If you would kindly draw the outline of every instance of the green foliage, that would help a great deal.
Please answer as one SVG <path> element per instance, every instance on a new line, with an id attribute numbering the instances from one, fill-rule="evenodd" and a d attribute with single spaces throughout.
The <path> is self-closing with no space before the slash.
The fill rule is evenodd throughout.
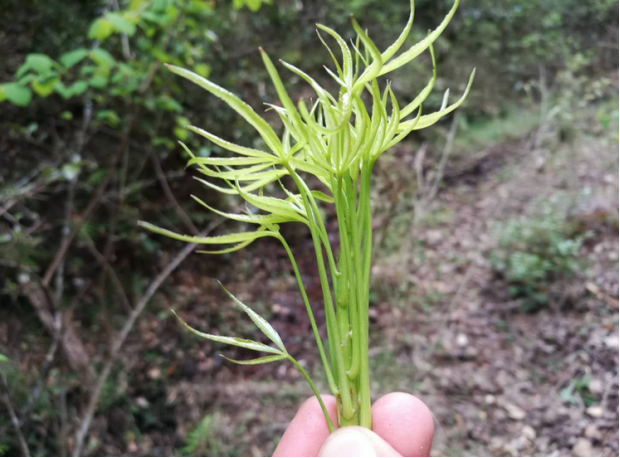
<path id="1" fill-rule="evenodd" d="M 499 225 L 496 229 L 497 246 L 491 254 L 492 268 L 506 280 L 511 296 L 522 301 L 524 310 L 529 311 L 536 310 L 547 305 L 551 299 L 548 286 L 554 281 L 574 277 L 582 266 L 580 250 L 586 236 L 576 234 L 576 229 L 563 213 L 551 209 L 541 214 L 513 219 Z"/>
<path id="2" fill-rule="evenodd" d="M 222 437 L 222 432 L 225 428 L 227 418 L 216 413 L 207 415 L 186 435 L 185 444 L 179 451 L 182 456 L 238 456 L 246 454 L 245 448 L 240 448 L 241 443 L 234 443 L 229 440 Z M 248 426 L 243 419 L 236 419 L 236 424 L 234 436 L 243 441 L 241 432 L 245 430 Z"/>
<path id="3" fill-rule="evenodd" d="M 257 230 L 213 237 L 195 237 L 178 234 L 147 223 L 140 223 L 144 228 L 177 240 L 200 244 L 233 244 L 218 253 L 237 251 L 261 237 L 275 237 L 282 243 L 293 266 L 309 316 L 329 387 L 338 400 L 339 424 L 370 426 L 370 388 L 368 358 L 368 317 L 372 232 L 370 201 L 371 173 L 376 161 L 385 151 L 399 143 L 411 132 L 431 126 L 460 106 L 468 95 L 474 78 L 473 71 L 461 99 L 448 106 L 448 90 L 438 111 L 422 116 L 422 105 L 430 94 L 437 78 L 433 45 L 453 17 L 460 2 L 456 0 L 440 25 L 420 41 L 395 57 L 411 30 L 414 16 L 413 0 L 408 22 L 396 41 L 382 53 L 354 18 L 351 23 L 358 38 L 351 45 L 331 28 L 319 24 L 319 38 L 333 60 L 333 69 L 324 67 L 340 89 L 333 95 L 309 75 L 292 64 L 282 61 L 284 67 L 309 85 L 316 94 L 316 102 L 292 101 L 275 66 L 265 51 L 260 47 L 261 56 L 282 106 L 267 104 L 281 120 L 284 129 L 281 136 L 246 103 L 234 94 L 194 72 L 172 65 L 166 66 L 174 73 L 196 84 L 224 102 L 251 125 L 263 140 L 263 149 L 250 148 L 232 143 L 194 126 L 187 126 L 189 130 L 238 155 L 231 158 L 196 156 L 186 145 L 181 144 L 190 157 L 188 163 L 210 179 L 220 179 L 225 187 L 200 179 L 203 184 L 224 194 L 236 195 L 266 214 L 236 215 L 215 210 L 197 198 L 198 202 L 220 215 L 234 220 L 257 225 Z M 315 249 L 326 314 L 329 354 L 328 361 L 294 257 L 279 230 L 279 223 L 300 222 L 309 228 Z M 333 426 L 316 388 L 301 366 L 287 353 L 279 336 L 268 323 L 227 292 L 279 349 L 249 340 L 202 333 L 183 323 L 193 333 L 209 340 L 282 356 L 260 358 L 245 364 L 258 364 L 287 358 L 300 370 L 317 396 L 330 430 Z M 431 56 L 433 74 L 427 86 L 409 103 L 401 108 L 388 82 L 381 91 L 378 78 L 402 67 L 427 50 Z M 338 221 L 340 239 L 339 256 L 334 255 L 322 212 L 316 201 L 334 205 Z M 267 186 L 277 182 L 284 193 L 283 197 L 268 197 L 263 194 Z M 342 57 L 340 63 L 320 33 L 328 34 L 336 43 Z M 311 189 L 303 176 L 313 176 L 323 189 Z M 289 190 L 280 179 L 289 176 L 296 187 L 294 191 Z"/>
<path id="4" fill-rule="evenodd" d="M 204 456 L 205 451 L 209 450 L 209 446 L 213 439 L 214 434 L 213 433 L 215 419 L 214 415 L 206 415 L 197 426 L 188 433 L 186 439 L 186 444 L 180 451 L 183 456 Z"/>
<path id="5" fill-rule="evenodd" d="M 596 404 L 597 400 L 596 396 L 590 391 L 589 386 L 591 378 L 589 375 L 585 375 L 580 378 L 574 378 L 561 390 L 559 394 L 562 401 L 568 404 L 579 405 L 584 405 L 588 407 Z"/>

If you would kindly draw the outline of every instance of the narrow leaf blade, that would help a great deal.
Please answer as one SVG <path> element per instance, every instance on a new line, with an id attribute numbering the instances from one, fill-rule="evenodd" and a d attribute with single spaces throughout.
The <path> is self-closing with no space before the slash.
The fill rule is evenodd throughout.
<path id="1" fill-rule="evenodd" d="M 246 305 L 239 300 L 233 295 L 220 283 L 220 285 L 227 295 L 245 312 L 261 331 L 285 353 L 287 352 L 282 341 L 276 330 L 263 318 Z"/>
<path id="2" fill-rule="evenodd" d="M 187 330 L 200 337 L 216 342 L 240 347 L 256 351 L 276 354 L 281 355 L 280 350 L 274 348 L 264 344 L 250 340 L 232 337 L 213 335 L 201 332 L 193 328 L 186 323 L 177 315 L 175 311 L 171 311 Z"/>
<path id="3" fill-rule="evenodd" d="M 237 360 L 229 358 L 223 355 L 219 355 L 228 361 L 240 365 L 256 365 L 269 363 L 279 361 L 284 359 L 288 359 L 286 355 L 281 355 L 267 356 L 255 359 L 249 360 Z"/>

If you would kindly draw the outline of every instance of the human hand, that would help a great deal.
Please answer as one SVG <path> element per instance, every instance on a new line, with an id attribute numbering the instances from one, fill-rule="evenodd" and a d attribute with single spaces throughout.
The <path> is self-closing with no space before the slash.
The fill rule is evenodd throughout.
<path id="1" fill-rule="evenodd" d="M 374 403 L 371 410 L 372 422 L 372 431 L 359 427 L 350 427 L 340 428 L 330 435 L 317 399 L 313 397 L 304 402 L 284 434 L 273 455 L 274 457 L 291 456 L 323 457 L 332 456 L 380 457 L 397 456 L 428 456 L 432 445 L 434 428 L 432 414 L 423 402 L 409 394 L 396 392 L 384 396 Z M 333 396 L 322 396 L 333 423 L 337 425 L 336 401 Z"/>

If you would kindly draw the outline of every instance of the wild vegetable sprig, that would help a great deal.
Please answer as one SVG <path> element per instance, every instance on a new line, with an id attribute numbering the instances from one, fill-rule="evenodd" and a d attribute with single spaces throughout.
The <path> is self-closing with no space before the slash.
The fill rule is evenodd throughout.
<path id="1" fill-rule="evenodd" d="M 290 98 L 272 61 L 264 50 L 259 50 L 282 105 L 268 105 L 277 113 L 284 127 L 281 136 L 247 104 L 230 92 L 193 72 L 174 66 L 167 66 L 171 71 L 193 82 L 224 101 L 256 129 L 267 147 L 263 150 L 236 145 L 192 125 L 187 128 L 236 155 L 232 157 L 196 157 L 185 145 L 181 144 L 191 158 L 188 163 L 208 178 L 201 183 L 222 193 L 236 195 L 264 213 L 231 214 L 214 209 L 195 196 L 197 202 L 212 211 L 229 219 L 258 226 L 256 230 L 213 237 L 195 237 L 177 234 L 141 221 L 146 229 L 178 240 L 208 245 L 233 245 L 224 249 L 201 253 L 228 253 L 238 250 L 263 237 L 274 237 L 281 242 L 290 259 L 310 321 L 329 388 L 337 399 L 339 424 L 371 427 L 368 346 L 368 316 L 372 237 L 370 194 L 372 168 L 381 154 L 404 139 L 410 132 L 429 127 L 462 104 L 469 92 L 474 76 L 473 70 L 464 95 L 449 107 L 447 91 L 439 111 L 422 116 L 422 104 L 432 91 L 437 75 L 432 44 L 441 34 L 455 14 L 459 1 L 455 1 L 443 22 L 424 39 L 394 58 L 412 29 L 415 2 L 411 0 L 411 12 L 404 30 L 392 45 L 381 53 L 353 17 L 351 22 L 358 38 L 349 45 L 336 31 L 318 24 L 318 35 L 333 60 L 334 69 L 325 68 L 339 86 L 338 94 L 332 95 L 302 70 L 281 60 L 282 65 L 308 83 L 318 96 L 309 106 L 303 99 L 296 104 Z M 327 351 L 324 347 L 295 258 L 279 229 L 280 225 L 291 222 L 307 225 L 313 241 L 324 302 L 327 334 Z M 284 360 L 292 362 L 307 380 L 320 403 L 330 430 L 333 426 L 314 383 L 298 362 L 287 351 L 279 335 L 265 320 L 225 290 L 273 343 L 275 347 L 248 340 L 201 333 L 183 323 L 191 332 L 210 340 L 254 350 L 269 355 L 249 361 L 231 361 L 238 364 L 260 364 Z M 382 92 L 377 79 L 408 63 L 428 49 L 433 63 L 432 77 L 424 89 L 409 103 L 401 109 L 388 82 Z M 319 204 L 334 204 L 338 221 L 339 237 L 338 251 L 331 244 Z M 264 196 L 264 188 L 273 182 L 278 184 L 286 197 Z M 324 39 L 322 32 L 330 36 L 340 48 L 340 62 Z M 311 189 L 303 176 L 314 176 L 322 185 L 323 190 Z M 291 178 L 296 188 L 287 189 L 280 179 L 286 175 Z M 215 184 L 210 179 L 219 179 L 223 183 Z M 363 97 L 371 100 L 369 109 Z"/>

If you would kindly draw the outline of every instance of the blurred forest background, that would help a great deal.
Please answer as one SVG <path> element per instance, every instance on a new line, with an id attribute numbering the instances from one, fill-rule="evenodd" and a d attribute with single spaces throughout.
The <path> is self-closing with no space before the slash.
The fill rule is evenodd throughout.
<path id="1" fill-rule="evenodd" d="M 188 196 L 195 194 L 220 209 L 238 205 L 192 180 L 177 139 L 205 156 L 224 153 L 181 128 L 189 122 L 247 146 L 257 138 L 238 117 L 215 98 L 164 70 L 163 62 L 188 67 L 239 94 L 256 109 L 276 99 L 256 48 L 260 46 L 330 85 L 322 66 L 330 60 L 315 33 L 315 22 L 325 23 L 350 38 L 349 13 L 353 13 L 382 49 L 394 40 L 406 22 L 409 5 L 407 0 L 1 0 L 0 25 L 0 455 L 269 455 L 300 402 L 311 394 L 302 378 L 286 365 L 243 367 L 229 365 L 218 354 L 220 347 L 186 333 L 170 313 L 172 307 L 197 329 L 261 338 L 218 288 L 215 277 L 274 324 L 290 350 L 312 372 L 319 370 L 309 325 L 285 254 L 277 242 L 263 239 L 243 251 L 223 256 L 194 255 L 192 247 L 137 229 L 138 218 L 185 233 L 226 231 L 218 217 L 205 211 Z M 478 72 L 471 95 L 458 113 L 435 127 L 416 133 L 379 160 L 374 185 L 375 244 L 371 304 L 371 378 L 374 397 L 393 390 L 412 392 L 427 402 L 437 419 L 434 455 L 618 455 L 618 3 L 614 0 L 463 0 L 453 21 L 436 44 L 439 78 L 425 111 L 437 109 L 448 87 L 457 98 L 474 66 Z M 432 70 L 427 54 L 393 76 L 392 86 L 400 100 L 408 100 L 426 84 Z M 307 233 L 284 227 L 298 258 L 313 302 L 320 309 L 321 300 Z M 448 0 L 417 0 L 412 45 L 441 21 L 452 3 Z M 281 72 L 293 95 L 311 96 L 294 75 Z M 226 349 L 230 357 L 248 356 Z"/>

